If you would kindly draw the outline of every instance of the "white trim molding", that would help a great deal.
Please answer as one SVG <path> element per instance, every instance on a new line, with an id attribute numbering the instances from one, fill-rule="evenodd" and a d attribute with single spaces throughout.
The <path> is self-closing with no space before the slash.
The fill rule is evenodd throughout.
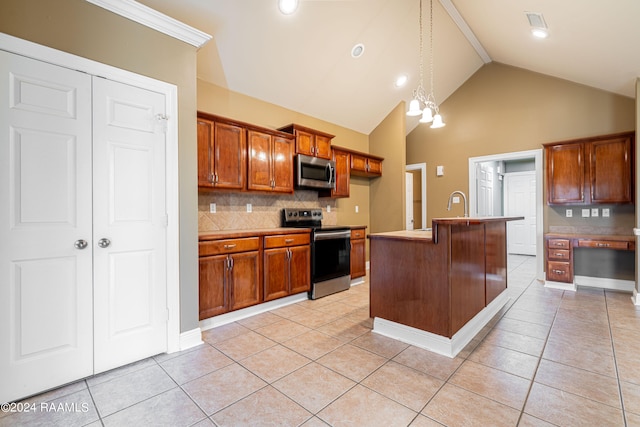
<path id="1" fill-rule="evenodd" d="M 308 300 L 308 293 L 305 292 L 278 299 L 242 309 L 233 311 L 216 316 L 201 320 L 200 323 L 200 328 L 202 331 L 221 326 L 259 314 L 265 312 L 303 301 Z"/>
<path id="2" fill-rule="evenodd" d="M 574 282 L 569 283 L 546 280 L 544 282 L 544 287 L 546 288 L 563 290 L 570 291 L 574 291 L 574 293 L 577 289 L 577 287 Z"/>
<path id="3" fill-rule="evenodd" d="M 202 339 L 202 332 L 199 327 L 188 331 L 184 332 L 180 334 L 180 341 L 179 350 L 182 351 L 192 348 L 204 343 Z"/>
<path id="4" fill-rule="evenodd" d="M 507 303 L 509 301 L 508 292 L 505 290 L 468 322 L 451 338 L 435 334 L 419 329 L 377 317 L 374 319 L 373 332 L 422 348 L 426 350 L 452 358 L 454 358 Z"/>
<path id="5" fill-rule="evenodd" d="M 637 289 L 634 289 L 633 291 L 633 295 L 631 298 L 634 305 L 639 306 L 640 306 L 640 296 L 638 293 Z"/>
<path id="6" fill-rule="evenodd" d="M 133 0 L 85 0 L 88 2 L 145 26 L 182 41 L 199 48 L 208 42 L 213 36 L 194 28 Z"/>

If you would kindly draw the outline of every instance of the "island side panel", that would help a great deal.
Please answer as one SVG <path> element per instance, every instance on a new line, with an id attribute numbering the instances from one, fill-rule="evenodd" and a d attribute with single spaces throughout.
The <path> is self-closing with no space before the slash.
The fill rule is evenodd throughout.
<path id="1" fill-rule="evenodd" d="M 445 226 L 439 232 L 440 243 L 435 244 L 429 239 L 396 239 L 370 236 L 370 315 L 447 337 L 449 329 L 449 294 L 447 272 L 448 236 Z"/>
<path id="2" fill-rule="evenodd" d="M 486 301 L 485 305 L 488 305 L 507 288 L 507 255 L 506 232 L 506 222 L 499 222 L 495 223 L 486 223 L 486 241 L 485 245 L 486 255 Z"/>
<path id="3" fill-rule="evenodd" d="M 447 335 L 450 338 L 485 307 L 485 224 L 471 224 L 467 225 L 451 225 L 451 238 L 450 273 L 451 299 L 451 329 Z"/>

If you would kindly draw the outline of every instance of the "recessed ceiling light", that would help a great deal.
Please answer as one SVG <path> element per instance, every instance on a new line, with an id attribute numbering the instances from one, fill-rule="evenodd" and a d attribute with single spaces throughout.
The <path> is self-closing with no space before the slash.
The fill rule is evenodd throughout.
<path id="1" fill-rule="evenodd" d="M 395 87 L 400 88 L 405 86 L 408 81 L 408 77 L 406 74 L 402 74 L 396 78 L 395 85 Z"/>
<path id="2" fill-rule="evenodd" d="M 298 4 L 298 0 L 278 0 L 278 7 L 282 14 L 289 15 L 293 13 L 297 10 Z"/>
<path id="3" fill-rule="evenodd" d="M 541 28 L 532 28 L 531 31 L 534 37 L 535 36 L 536 38 L 540 38 L 542 39 L 547 38 L 549 34 L 547 29 Z"/>
<path id="4" fill-rule="evenodd" d="M 351 56 L 354 58 L 358 58 L 363 55 L 365 48 L 365 46 L 361 43 L 354 45 L 351 51 Z"/>

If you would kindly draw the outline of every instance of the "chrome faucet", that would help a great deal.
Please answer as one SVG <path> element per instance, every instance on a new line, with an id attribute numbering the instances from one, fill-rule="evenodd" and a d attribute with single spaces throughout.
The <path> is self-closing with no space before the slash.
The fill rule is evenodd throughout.
<path id="1" fill-rule="evenodd" d="M 449 212 L 451 209 L 452 202 L 454 194 L 458 194 L 462 196 L 464 204 L 464 217 L 468 217 L 468 214 L 467 199 L 464 193 L 461 191 L 456 190 L 451 193 L 449 197 L 447 209 Z"/>

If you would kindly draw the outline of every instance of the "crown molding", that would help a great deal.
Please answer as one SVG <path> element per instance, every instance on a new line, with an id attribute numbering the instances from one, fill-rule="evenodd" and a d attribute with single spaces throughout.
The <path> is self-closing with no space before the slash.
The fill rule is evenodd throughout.
<path id="1" fill-rule="evenodd" d="M 212 36 L 194 28 L 133 0 L 85 0 L 88 2 L 143 25 L 199 48 L 208 42 Z"/>

